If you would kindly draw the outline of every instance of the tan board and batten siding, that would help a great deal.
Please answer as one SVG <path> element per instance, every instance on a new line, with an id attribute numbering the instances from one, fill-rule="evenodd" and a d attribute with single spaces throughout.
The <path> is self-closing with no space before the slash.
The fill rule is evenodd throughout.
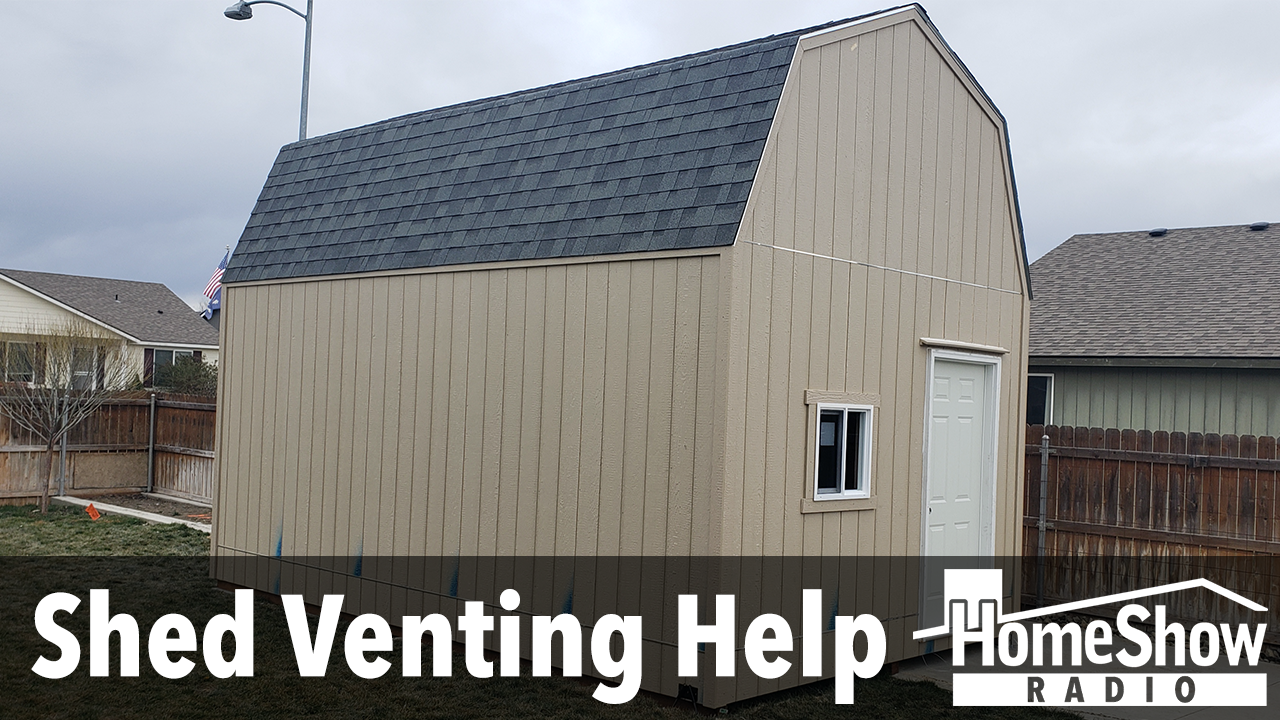
<path id="1" fill-rule="evenodd" d="M 225 288 L 222 406 L 214 545 L 220 555 L 288 555 L 913 555 L 919 553 L 928 352 L 922 337 L 1007 348 L 1000 374 L 995 553 L 1019 553 L 1022 433 L 1029 305 L 1001 120 L 914 9 L 800 40 L 736 241 L 731 247 L 657 254 L 449 267 L 387 274 L 231 285 Z M 854 395 L 876 404 L 870 500 L 811 502 L 813 416 L 808 391 Z M 891 660 L 921 654 L 908 619 L 889 627 Z M 751 682 L 743 669 L 738 687 L 716 691 L 725 703 L 800 681 Z M 877 602 L 896 616 L 915 615 L 916 598 L 901 590 Z"/>
<path id="2" fill-rule="evenodd" d="M 731 309 L 727 380 L 725 485 L 720 552 L 745 555 L 910 556 L 920 553 L 929 352 L 920 340 L 935 338 L 1011 349 L 1001 360 L 994 552 L 1000 556 L 1020 553 L 1020 469 L 1029 307 L 1001 125 L 934 38 L 914 22 L 884 20 L 875 30 L 864 26 L 802 40 L 737 241 L 727 256 Z M 806 391 L 848 394 L 875 405 L 870 500 L 810 502 L 815 409 L 805 404 Z M 886 625 L 890 658 L 912 657 L 923 651 L 908 637 L 915 626 L 918 598 L 909 583 L 879 590 L 872 603 L 880 617 L 903 618 Z"/>
<path id="3" fill-rule="evenodd" d="M 1014 349 L 1001 373 L 1001 423 L 1021 424 L 1028 306 L 1010 198 L 1002 130 L 917 23 L 900 21 L 870 32 L 863 26 L 802 40 L 735 247 L 729 253 L 731 305 L 728 393 L 726 419 L 726 477 L 743 477 L 738 498 L 726 491 L 722 550 L 742 554 L 918 554 L 928 351 L 920 340 L 934 338 Z M 800 513 L 808 459 L 805 390 L 878 395 L 873 470 L 871 512 Z M 1001 441 L 1000 518 L 1014 518 L 1019 489 L 1015 472 L 1021 447 Z M 998 526 L 996 548 L 1016 552 L 1014 522 Z M 1001 440 L 1016 437 L 1018 427 L 1005 427 Z"/>
<path id="4" fill-rule="evenodd" d="M 714 254 L 670 258 L 354 278 L 228 288 L 224 398 L 227 415 L 220 440 L 218 545 L 221 549 L 256 554 L 273 552 L 283 532 L 285 553 L 299 555 L 537 555 L 706 554 L 709 543 L 705 518 L 710 514 L 720 262 Z"/>

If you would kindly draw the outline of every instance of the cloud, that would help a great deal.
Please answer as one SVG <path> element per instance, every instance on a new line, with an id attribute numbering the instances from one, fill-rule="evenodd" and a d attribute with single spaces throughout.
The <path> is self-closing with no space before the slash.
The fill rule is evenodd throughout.
<path id="1" fill-rule="evenodd" d="M 161 281 L 183 297 L 200 292 L 227 244 L 235 244 L 279 147 L 296 139 L 304 23 L 279 7 L 258 6 L 251 22 L 231 22 L 220 15 L 227 0 L 181 2 L 134 0 L 128 4 L 74 1 L 13 4 L 0 27 L 0 63 L 13 70 L 0 77 L 0 252 L 6 266 Z M 927 4 L 931 17 L 1008 119 L 1029 250 L 1034 259 L 1072 233 L 1280 220 L 1280 133 L 1274 120 L 1280 107 L 1280 48 L 1261 31 L 1280 22 L 1280 3 L 1043 3 L 942 1 Z M 434 107 L 594 74 L 877 10 L 880 4 L 837 2 L 587 2 L 419 2 L 415 0 L 365 0 L 344 3 L 316 2 L 309 129 L 314 136 Z"/>

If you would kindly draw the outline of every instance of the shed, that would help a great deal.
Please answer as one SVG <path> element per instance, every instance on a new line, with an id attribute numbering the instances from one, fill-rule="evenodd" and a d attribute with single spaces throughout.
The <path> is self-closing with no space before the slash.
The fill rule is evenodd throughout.
<path id="1" fill-rule="evenodd" d="M 1280 436 L 1280 227 L 1261 221 L 1254 224 L 1074 235 L 1031 265 L 1037 292 L 1032 308 L 1028 421 L 1062 425 L 1158 431 Z"/>
<path id="2" fill-rule="evenodd" d="M 223 356 L 213 553 L 225 557 L 321 556 L 808 557 L 1020 554 L 1021 468 L 1029 287 L 1004 120 L 919 7 L 909 6 L 579 80 L 400 117 L 286 146 L 280 151 L 224 278 Z M 905 585 L 883 591 L 892 660 L 921 654 L 918 587 Z M 791 676 L 773 682 L 704 683 L 702 700 L 713 706 L 801 681 Z M 290 582 L 225 567 L 222 580 L 276 590 Z M 675 695 L 676 678 L 646 675 L 646 687 Z"/>

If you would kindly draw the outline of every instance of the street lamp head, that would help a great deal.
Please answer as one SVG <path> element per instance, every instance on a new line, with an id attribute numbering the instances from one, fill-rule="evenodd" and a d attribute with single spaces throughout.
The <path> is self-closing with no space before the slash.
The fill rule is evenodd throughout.
<path id="1" fill-rule="evenodd" d="M 252 9 L 248 3 L 243 0 L 242 0 L 229 7 L 224 10 L 224 15 L 228 18 L 235 20 L 247 20 L 253 17 Z"/>
<path id="2" fill-rule="evenodd" d="M 312 18 L 313 0 L 307 0 L 306 7 L 308 11 L 304 13 L 279 0 L 239 0 L 224 10 L 224 15 L 228 18 L 234 20 L 250 20 L 253 16 L 251 5 L 266 3 L 279 6 L 293 13 L 305 21 L 305 35 L 303 59 L 303 69 L 299 132 L 299 142 L 306 140 L 306 125 L 309 83 L 310 54 L 312 30 Z"/>

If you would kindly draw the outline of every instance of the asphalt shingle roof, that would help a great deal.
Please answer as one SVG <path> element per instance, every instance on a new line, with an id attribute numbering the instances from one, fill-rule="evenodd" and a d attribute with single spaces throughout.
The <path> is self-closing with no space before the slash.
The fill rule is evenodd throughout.
<path id="1" fill-rule="evenodd" d="M 1031 309 L 1030 355 L 1048 357 L 1159 357 L 1280 358 L 1280 225 L 1272 224 L 1265 230 L 1254 231 L 1247 225 L 1174 229 L 1157 238 L 1144 231 L 1073 236 L 1030 266 L 1036 292 Z"/>
<path id="2" fill-rule="evenodd" d="M 223 279 L 227 283 L 510 260 L 552 258 L 729 245 L 733 243 L 799 36 L 848 20 L 611 73 L 410 115 L 285 146 L 275 162 Z"/>
<path id="3" fill-rule="evenodd" d="M 218 346 L 218 333 L 212 326 L 163 284 L 5 269 L 0 269 L 0 274 L 135 338 L 145 343 Z"/>

